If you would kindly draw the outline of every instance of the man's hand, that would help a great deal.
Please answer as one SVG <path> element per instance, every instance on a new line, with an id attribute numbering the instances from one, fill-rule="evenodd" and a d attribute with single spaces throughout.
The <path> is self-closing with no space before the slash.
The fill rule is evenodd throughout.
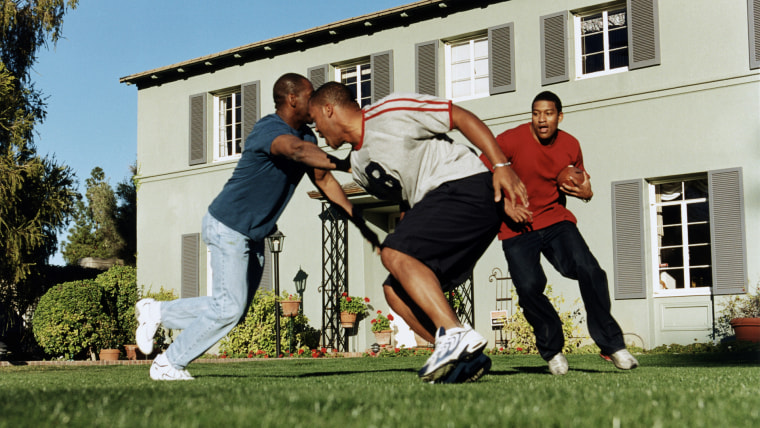
<path id="1" fill-rule="evenodd" d="M 511 219 L 517 223 L 524 223 L 532 221 L 532 212 L 528 210 L 529 204 L 527 190 L 525 186 L 510 166 L 503 166 L 494 169 L 493 173 L 494 201 L 499 202 L 504 196 L 504 206 L 505 212 Z M 504 192 L 506 197 L 501 194 Z"/>
<path id="2" fill-rule="evenodd" d="M 590 178 L 588 174 L 584 170 L 585 181 L 584 179 L 583 183 L 578 184 L 574 177 L 568 177 L 572 183 L 572 185 L 567 182 L 563 183 L 560 188 L 563 192 L 569 195 L 583 200 L 587 202 L 593 197 L 593 192 L 591 188 Z"/>

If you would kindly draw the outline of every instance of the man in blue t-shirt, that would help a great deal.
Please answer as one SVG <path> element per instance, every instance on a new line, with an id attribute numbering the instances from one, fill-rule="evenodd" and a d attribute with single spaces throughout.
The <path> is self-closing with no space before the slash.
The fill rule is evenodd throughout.
<path id="1" fill-rule="evenodd" d="M 377 239 L 352 212 L 352 207 L 339 184 L 328 170 L 349 170 L 349 161 L 334 158 L 317 147 L 316 138 L 308 125 L 311 121 L 307 104 L 314 88 L 305 76 L 289 73 L 280 77 L 275 84 L 273 92 L 276 112 L 259 120 L 246 140 L 243 153 L 231 177 L 209 207 L 203 219 L 202 236 L 211 253 L 212 295 L 164 302 L 144 298 L 136 304 L 136 315 L 138 319 L 137 344 L 145 355 L 152 353 L 154 335 L 159 325 L 183 330 L 164 353 L 155 358 L 150 370 L 151 378 L 157 380 L 187 380 L 194 379 L 184 368 L 223 337 L 242 320 L 261 279 L 264 256 L 264 239 L 276 230 L 276 223 L 305 172 L 330 201 L 346 211 L 365 236 L 377 246 Z"/>

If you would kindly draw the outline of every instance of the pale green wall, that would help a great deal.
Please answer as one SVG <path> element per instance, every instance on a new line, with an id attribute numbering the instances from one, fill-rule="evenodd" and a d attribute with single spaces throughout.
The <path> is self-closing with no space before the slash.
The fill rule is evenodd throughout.
<path id="1" fill-rule="evenodd" d="M 743 166 L 747 252 L 750 287 L 760 282 L 760 272 L 753 261 L 758 259 L 760 234 L 756 220 L 760 211 L 760 175 L 756 167 L 760 158 L 760 71 L 748 69 L 747 1 L 671 0 L 659 2 L 661 66 L 577 81 L 571 70 L 571 81 L 544 87 L 540 84 L 539 16 L 566 9 L 574 10 L 598 4 L 592 1 L 535 2 L 528 0 L 514 0 L 489 7 L 303 51 L 138 91 L 138 162 L 142 179 L 138 196 L 138 282 L 155 287 L 178 287 L 180 271 L 180 235 L 200 232 L 200 222 L 206 208 L 232 171 L 233 162 L 187 167 L 189 96 L 260 80 L 262 116 L 272 112 L 271 89 L 276 78 L 289 71 L 305 74 L 308 67 L 347 60 L 393 49 L 395 91 L 414 91 L 414 43 L 474 32 L 508 22 L 515 22 L 516 92 L 460 103 L 483 118 L 495 134 L 529 120 L 530 101 L 537 92 L 546 89 L 559 93 L 565 106 L 565 117 L 561 127 L 580 139 L 596 195 L 591 203 L 568 202 L 579 219 L 579 227 L 610 278 L 611 294 L 613 273 L 610 183 L 619 180 L 664 176 Z M 300 266 L 309 274 L 306 296 L 306 314 L 317 329 L 320 325 L 321 240 L 320 203 L 305 196 L 313 185 L 305 178 L 278 225 L 287 236 L 281 262 L 281 289 L 294 291 L 291 280 Z M 704 304 L 704 298 L 650 299 L 613 301 L 613 311 L 624 331 L 642 337 L 645 346 L 707 339 L 705 331 L 663 332 L 658 323 L 661 306 Z M 349 281 L 352 294 L 370 297 L 377 308 L 387 310 L 379 285 L 386 274 L 379 261 L 354 229 L 350 229 Z M 487 280 L 494 266 L 507 271 L 498 241 L 494 242 L 475 270 L 477 318 L 476 325 L 485 336 L 493 338 L 488 325 L 488 312 L 494 307 L 495 287 Z M 576 283 L 560 277 L 548 266 L 549 283 L 571 303 L 578 295 Z M 358 339 L 352 339 L 350 349 L 364 350 L 371 341 L 366 320 Z M 338 173 L 337 178 L 343 183 L 350 181 L 349 175 Z M 632 334 L 626 339 L 642 345 Z M 200 274 L 205 287 L 205 265 Z"/>

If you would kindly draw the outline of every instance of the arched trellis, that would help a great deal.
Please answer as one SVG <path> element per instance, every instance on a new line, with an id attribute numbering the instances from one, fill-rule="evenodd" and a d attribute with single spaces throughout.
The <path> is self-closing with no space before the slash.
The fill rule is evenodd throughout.
<path id="1" fill-rule="evenodd" d="M 344 292 L 348 293 L 348 279 L 347 220 L 342 212 L 336 209 L 329 203 L 323 203 L 320 218 L 322 222 L 322 284 L 319 289 L 322 296 L 322 325 L 320 342 L 322 347 L 344 351 L 348 351 L 348 338 L 340 324 L 339 319 L 340 310 L 339 305 L 341 294 Z"/>
<path id="2" fill-rule="evenodd" d="M 446 294 L 447 299 L 461 322 L 466 323 L 475 328 L 474 305 L 474 274 L 471 272 L 470 276 L 462 283 Z"/>

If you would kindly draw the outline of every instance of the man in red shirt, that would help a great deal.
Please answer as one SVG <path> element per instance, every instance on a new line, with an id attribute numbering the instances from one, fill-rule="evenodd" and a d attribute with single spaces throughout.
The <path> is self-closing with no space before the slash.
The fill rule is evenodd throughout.
<path id="1" fill-rule="evenodd" d="M 544 294 L 547 280 L 540 263 L 541 254 L 564 276 L 578 281 L 587 314 L 589 333 L 601 350 L 619 369 L 634 369 L 639 363 L 626 349 L 621 329 L 610 313 L 611 305 L 606 274 L 592 254 L 576 226 L 576 218 L 566 207 L 566 195 L 572 196 L 588 202 L 593 196 L 589 176 L 585 171 L 580 145 L 574 137 L 557 128 L 563 117 L 561 101 L 554 93 L 546 91 L 537 95 L 532 103 L 532 121 L 505 132 L 497 136 L 497 142 L 528 191 L 529 206 L 524 212 L 523 221 L 508 221 L 501 226 L 499 235 L 515 288 L 526 319 L 534 329 L 537 347 L 541 356 L 548 362 L 551 373 L 557 375 L 567 374 L 568 368 L 567 361 L 562 353 L 564 338 L 561 321 L 550 301 Z M 570 165 L 582 169 L 585 179 L 582 183 L 572 177 L 572 183 L 563 183 L 558 187 L 557 178 L 559 172 Z M 481 156 L 484 163 L 490 167 L 488 160 Z"/>

